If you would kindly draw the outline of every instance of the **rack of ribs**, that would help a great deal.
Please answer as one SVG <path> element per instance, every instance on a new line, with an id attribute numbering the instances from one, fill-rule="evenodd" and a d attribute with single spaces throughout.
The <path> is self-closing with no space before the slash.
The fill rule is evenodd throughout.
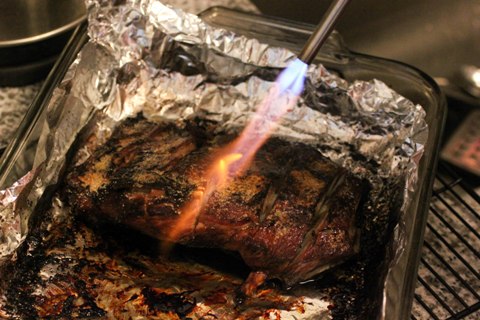
<path id="1" fill-rule="evenodd" d="M 272 137 L 257 153 L 248 169 L 240 176 L 236 177 L 224 188 L 213 193 L 192 226 L 183 231 L 175 242 L 184 246 L 214 248 L 237 252 L 251 269 L 250 282 L 262 282 L 265 278 L 278 279 L 289 285 L 306 280 L 354 256 L 359 250 L 358 217 L 362 210 L 362 200 L 368 192 L 368 185 L 321 155 L 313 146 Z M 65 191 L 69 204 L 76 214 L 123 224 L 163 241 L 168 240 L 169 231 L 179 217 L 182 206 L 187 203 L 196 189 L 205 184 L 204 174 L 215 152 L 232 140 L 232 135 L 218 134 L 207 126 L 192 123 L 182 130 L 172 124 L 150 122 L 142 117 L 123 121 L 104 145 L 98 148 L 88 160 L 68 172 Z"/>

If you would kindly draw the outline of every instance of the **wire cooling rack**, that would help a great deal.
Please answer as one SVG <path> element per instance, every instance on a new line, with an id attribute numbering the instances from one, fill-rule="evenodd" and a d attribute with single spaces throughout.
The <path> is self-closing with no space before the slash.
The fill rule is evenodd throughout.
<path id="1" fill-rule="evenodd" d="M 465 319 L 478 320 L 480 317 L 480 196 L 462 180 L 460 176 L 446 164 L 440 163 L 435 183 L 425 235 L 425 240 L 418 275 L 418 279 L 412 311 L 411 319 L 432 319 L 436 320 Z"/>

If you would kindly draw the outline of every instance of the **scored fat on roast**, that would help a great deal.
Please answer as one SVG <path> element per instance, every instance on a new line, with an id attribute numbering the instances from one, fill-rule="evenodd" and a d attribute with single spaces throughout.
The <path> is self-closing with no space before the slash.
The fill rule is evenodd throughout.
<path id="1" fill-rule="evenodd" d="M 367 184 L 324 157 L 314 147 L 301 143 L 271 137 L 257 153 L 249 167 L 241 176 L 236 177 L 224 188 L 213 193 L 193 224 L 184 229 L 175 242 L 184 246 L 214 248 L 237 252 L 254 273 L 284 281 L 288 285 L 307 280 L 355 255 L 359 250 L 358 216 L 361 211 L 362 200 L 368 191 Z M 95 219 L 101 219 L 129 226 L 160 240 L 169 240 L 170 231 L 180 215 L 180 210 L 190 199 L 194 191 L 206 184 L 204 174 L 216 151 L 233 139 L 233 135 L 215 134 L 211 126 L 192 122 L 186 128 L 179 128 L 172 124 L 150 122 L 142 117 L 123 121 L 104 145 L 98 148 L 89 159 L 68 173 L 66 193 L 68 201 L 75 213 Z"/>

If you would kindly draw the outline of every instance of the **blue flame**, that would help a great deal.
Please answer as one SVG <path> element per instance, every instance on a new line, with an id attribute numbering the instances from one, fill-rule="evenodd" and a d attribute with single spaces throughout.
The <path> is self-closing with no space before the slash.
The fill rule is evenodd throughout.
<path id="1" fill-rule="evenodd" d="M 276 81 L 279 86 L 280 93 L 285 93 L 288 91 L 295 96 L 299 96 L 302 92 L 304 88 L 304 83 L 308 65 L 302 61 L 298 59 L 296 59 L 285 69 L 281 72 Z"/>

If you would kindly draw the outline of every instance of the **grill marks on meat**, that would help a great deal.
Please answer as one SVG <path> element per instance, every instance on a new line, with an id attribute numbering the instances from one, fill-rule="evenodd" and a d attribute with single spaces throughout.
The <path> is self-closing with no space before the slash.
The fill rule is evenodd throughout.
<path id="1" fill-rule="evenodd" d="M 324 158 L 312 147 L 299 143 L 293 143 L 272 138 L 260 149 L 246 173 L 242 176 L 234 179 L 227 187 L 214 193 L 192 227 L 184 232 L 176 242 L 195 247 L 214 247 L 238 252 L 251 270 L 264 272 L 269 278 L 278 278 L 290 284 L 305 280 L 343 261 L 358 252 L 358 233 L 356 225 L 356 216 L 365 187 L 364 183 Z M 197 138 L 203 136 L 170 125 L 153 123 L 141 118 L 126 120 L 114 133 L 111 139 L 88 160 L 70 173 L 67 179 L 67 192 L 70 204 L 76 212 L 91 217 L 104 217 L 122 224 L 128 225 L 160 240 L 167 240 L 168 232 L 178 217 L 180 208 L 188 201 L 192 192 L 199 186 L 205 185 L 204 172 L 217 151 L 233 137 L 217 136 L 209 141 Z"/>

